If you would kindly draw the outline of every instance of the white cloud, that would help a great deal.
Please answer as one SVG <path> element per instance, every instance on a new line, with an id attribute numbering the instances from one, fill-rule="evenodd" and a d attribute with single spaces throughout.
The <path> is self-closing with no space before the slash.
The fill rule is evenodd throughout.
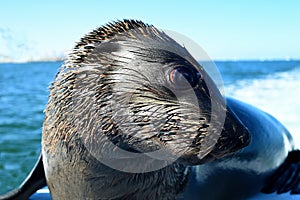
<path id="1" fill-rule="evenodd" d="M 25 34 L 21 33 L 17 33 L 13 31 L 8 28 L 0 28 L 0 62 L 26 62 L 30 61 L 49 60 L 54 60 L 63 58 L 65 55 L 65 51 L 61 50 L 45 50 L 38 47 L 36 41 L 32 41 L 27 38 Z"/>

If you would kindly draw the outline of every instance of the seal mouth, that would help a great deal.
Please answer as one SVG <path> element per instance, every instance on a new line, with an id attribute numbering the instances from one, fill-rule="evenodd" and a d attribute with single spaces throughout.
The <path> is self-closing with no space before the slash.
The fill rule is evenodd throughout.
<path id="1" fill-rule="evenodd" d="M 251 137 L 248 130 L 235 114 L 227 106 L 226 116 L 224 124 L 221 134 L 215 133 L 211 135 L 209 139 L 203 138 L 209 140 L 214 140 L 218 141 L 208 148 L 211 149 L 206 153 L 201 150 L 203 142 L 195 142 L 199 144 L 198 146 L 195 145 L 191 146 L 191 151 L 187 152 L 178 159 L 181 163 L 189 165 L 196 165 L 203 164 L 214 161 L 237 152 L 243 148 L 249 145 L 251 141 Z"/>
<path id="2" fill-rule="evenodd" d="M 182 161 L 191 165 L 197 165 L 202 164 L 216 160 L 227 156 L 235 153 L 247 146 L 248 146 L 251 141 L 251 137 L 249 131 L 234 113 L 228 107 L 227 109 L 226 116 L 224 125 L 222 129 L 222 132 L 217 141 L 210 152 L 204 156 L 200 154 L 191 156 L 183 157 Z"/>

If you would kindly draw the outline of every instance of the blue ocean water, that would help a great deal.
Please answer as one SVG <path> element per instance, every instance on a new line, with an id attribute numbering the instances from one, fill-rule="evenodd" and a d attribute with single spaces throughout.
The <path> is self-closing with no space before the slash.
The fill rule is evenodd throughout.
<path id="1" fill-rule="evenodd" d="M 44 116 L 43 111 L 47 102 L 48 96 L 48 87 L 62 62 L 36 62 L 32 63 L 10 64 L 0 64 L 0 193 L 3 193 L 19 185 L 27 175 L 35 163 L 39 153 L 43 119 Z M 300 83 L 300 61 L 227 61 L 225 62 L 216 62 L 224 82 L 225 94 L 242 100 L 257 106 L 262 109 L 270 113 L 283 122 L 293 135 L 296 140 L 296 145 L 300 147 Z"/>
<path id="2" fill-rule="evenodd" d="M 43 111 L 47 102 L 48 94 L 48 87 L 62 62 L 39 62 L 34 63 L 10 64 L 0 64 L 0 194 L 17 186 L 22 182 L 36 162 L 41 146 L 40 142 L 41 140 L 42 125 L 44 116 Z"/>

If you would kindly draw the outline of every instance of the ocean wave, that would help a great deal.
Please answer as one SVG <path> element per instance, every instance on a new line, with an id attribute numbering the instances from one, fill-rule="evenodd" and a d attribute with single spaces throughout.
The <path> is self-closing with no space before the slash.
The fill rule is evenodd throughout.
<path id="1" fill-rule="evenodd" d="M 300 147 L 300 102 L 300 68 L 295 68 L 291 70 L 283 72 L 275 73 L 268 75 L 264 79 L 259 78 L 253 79 L 242 79 L 238 81 L 233 84 L 230 84 L 225 87 L 225 91 L 227 96 L 231 96 L 238 99 L 256 106 L 261 109 L 269 113 L 275 117 L 284 124 L 294 137 L 295 141 L 297 147 Z"/>

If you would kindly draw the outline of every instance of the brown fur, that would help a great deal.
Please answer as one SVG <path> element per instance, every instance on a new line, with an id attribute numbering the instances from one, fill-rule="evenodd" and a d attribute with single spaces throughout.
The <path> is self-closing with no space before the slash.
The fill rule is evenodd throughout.
<path id="1" fill-rule="evenodd" d="M 61 68 L 50 88 L 50 97 L 46 108 L 42 142 L 43 148 L 43 159 L 47 181 L 53 199 L 90 199 L 173 199 L 184 190 L 187 180 L 188 168 L 186 164 L 199 164 L 231 153 L 245 146 L 249 141 L 246 130 L 234 116 L 228 112 L 223 99 L 215 85 L 205 71 L 190 55 L 187 50 L 178 44 L 167 35 L 153 27 L 138 21 L 126 20 L 109 24 L 87 34 L 75 47 Z M 143 153 L 158 150 L 163 147 L 173 156 L 179 155 L 179 160 L 159 170 L 145 173 L 132 173 L 122 172 L 104 165 L 95 156 L 104 154 L 107 149 L 106 139 L 110 141 L 117 147 L 127 151 Z M 192 99 L 189 95 L 191 91 L 177 91 L 169 82 L 166 72 L 179 64 L 201 72 L 201 77 L 197 86 L 192 90 L 196 99 Z M 215 126 L 222 126 L 218 119 L 219 115 L 211 115 L 212 103 L 216 103 L 218 111 L 227 113 L 225 125 L 220 136 Z M 133 168 L 138 166 L 130 166 L 131 160 L 121 158 L 120 162 Z M 209 135 L 208 128 L 216 131 Z M 149 161 L 145 160 L 142 164 L 149 162 L 154 165 L 153 160 Z M 206 141 L 210 146 L 202 147 Z M 211 123 L 212 119 L 217 120 L 216 124 Z M 233 134 L 233 130 L 240 130 Z M 179 103 L 178 96 L 182 99 Z"/>

